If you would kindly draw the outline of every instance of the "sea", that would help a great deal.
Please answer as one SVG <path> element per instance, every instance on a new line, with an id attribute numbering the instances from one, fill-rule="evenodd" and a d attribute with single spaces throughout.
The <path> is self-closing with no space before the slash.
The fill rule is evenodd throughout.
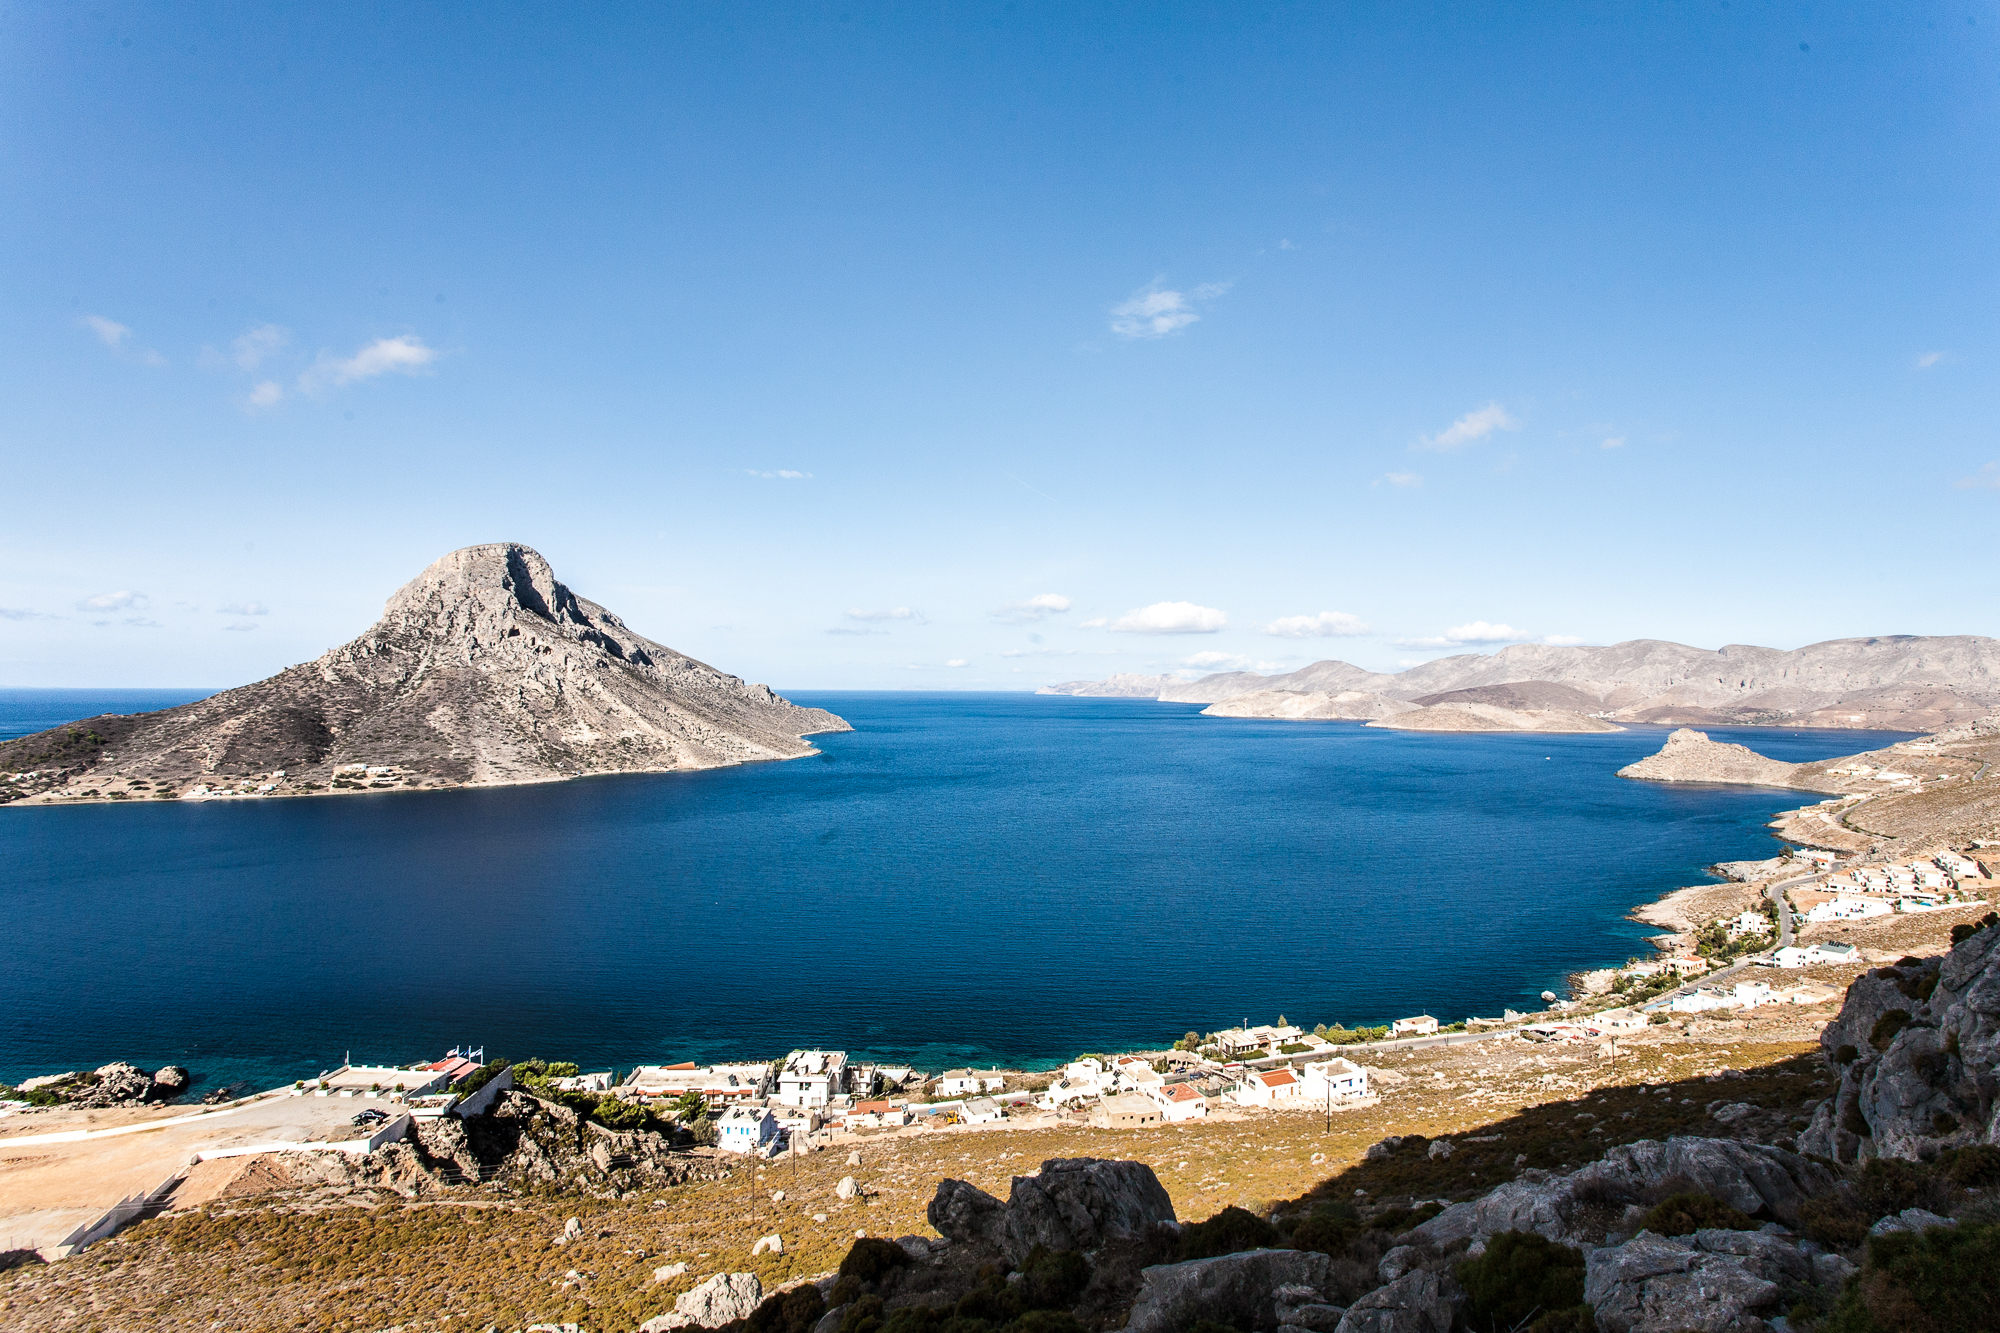
<path id="1" fill-rule="evenodd" d="M 123 1060 L 188 1066 L 202 1086 L 277 1085 L 352 1061 L 400 1064 L 458 1047 L 624 1070 L 636 1064 L 778 1055 L 804 1045 L 934 1069 L 971 1064 L 1039 1068 L 1085 1053 L 1156 1046 L 1244 1022 L 1376 1024 L 1423 1011 L 1447 1021 L 1532 1006 L 1570 974 L 1650 952 L 1630 909 L 1705 877 L 1705 865 L 1778 853 L 1766 821 L 1809 797 L 1784 790 L 1651 784 L 1616 778 L 1617 768 L 1660 748 L 1665 728 L 1582 735 L 1424 734 L 1338 723 L 1207 718 L 1197 705 L 1007 693 L 798 693 L 792 699 L 840 713 L 856 730 L 814 738 L 818 756 L 700 772 L 610 776 L 515 788 L 262 800 L 0 808 L 0 1082 Z M 99 713 L 165 708 L 204 691 L 0 691 L 0 738 Z M 1710 734 L 1795 762 L 1881 747 L 1903 733 L 1710 728 Z"/>

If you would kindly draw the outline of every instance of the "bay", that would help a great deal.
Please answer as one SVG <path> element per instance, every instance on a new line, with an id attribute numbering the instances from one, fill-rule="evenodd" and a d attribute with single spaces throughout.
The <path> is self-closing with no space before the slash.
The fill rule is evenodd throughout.
<path id="1" fill-rule="evenodd" d="M 793 693 L 850 719 L 855 732 L 815 738 L 819 757 L 695 773 L 606 777 L 527 787 L 274 801 L 0 808 L 0 1081 L 120 1060 L 188 1064 L 206 1083 L 290 1081 L 352 1059 L 398 1063 L 470 1042 L 494 1055 L 564 1057 L 594 1068 L 830 1046 L 934 1068 L 971 1063 L 1041 1067 L 1084 1051 L 1151 1045 L 1245 1021 L 1376 1023 L 1424 1009 L 1447 1021 L 1530 1004 L 1569 973 L 1649 951 L 1629 909 L 1702 876 L 1706 863 L 1776 854 L 1765 821 L 1808 797 L 1771 789 L 1667 786 L 1616 779 L 1615 769 L 1660 747 L 1664 728 L 1576 736 L 1430 735 L 1326 723 L 1200 718 L 1199 706 L 1028 694 Z M 1898 734 L 1734 728 L 1710 733 L 1794 761 L 1887 745 Z M 106 710 L 89 691 L 0 693 L 0 732 Z"/>

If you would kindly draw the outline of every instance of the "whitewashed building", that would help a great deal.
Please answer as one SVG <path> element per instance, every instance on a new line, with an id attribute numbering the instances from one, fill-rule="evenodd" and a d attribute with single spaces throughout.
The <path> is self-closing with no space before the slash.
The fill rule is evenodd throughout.
<path id="1" fill-rule="evenodd" d="M 775 1100 L 788 1105 L 807 1107 L 825 1106 L 847 1092 L 847 1054 L 842 1051 L 814 1050 L 794 1050 L 787 1058 L 778 1074 Z"/>
<path id="2" fill-rule="evenodd" d="M 1365 1069 L 1344 1058 L 1336 1057 L 1322 1061 L 1309 1062 L 1303 1066 L 1302 1094 L 1307 1100 L 1340 1102 L 1358 1100 L 1369 1096 L 1368 1076 Z"/>
<path id="3" fill-rule="evenodd" d="M 1300 1097 L 1304 1085 L 1290 1068 L 1248 1072 L 1230 1091 L 1231 1098 L 1240 1104 L 1253 1106 L 1268 1107 L 1291 1103 Z"/>
<path id="4" fill-rule="evenodd" d="M 1392 1027 L 1392 1036 L 1397 1037 L 1431 1035 L 1439 1032 L 1440 1024 L 1435 1017 L 1425 1014 L 1395 1020 Z"/>
<path id="5" fill-rule="evenodd" d="M 1208 1113 L 1208 1100 L 1199 1089 L 1188 1083 L 1176 1083 L 1147 1089 L 1144 1094 L 1159 1105 L 1167 1122 L 1179 1122 L 1203 1116 Z"/>
<path id="6" fill-rule="evenodd" d="M 732 1106 L 723 1112 L 717 1123 L 717 1147 L 730 1152 L 743 1153 L 761 1152 L 775 1141 L 780 1131 L 777 1119 L 768 1108 L 753 1106 Z"/>

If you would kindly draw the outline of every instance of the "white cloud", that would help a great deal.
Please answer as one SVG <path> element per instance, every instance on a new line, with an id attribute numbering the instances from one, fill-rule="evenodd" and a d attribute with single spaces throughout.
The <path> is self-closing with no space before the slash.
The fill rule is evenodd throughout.
<path id="1" fill-rule="evenodd" d="M 864 610 L 851 607 L 845 614 L 848 619 L 866 622 L 874 622 L 891 620 L 912 622 L 918 624 L 928 624 L 927 619 L 921 612 L 908 607 L 897 607 L 892 609 L 882 610 Z"/>
<path id="2" fill-rule="evenodd" d="M 257 623 L 250 621 L 240 621 L 224 626 L 224 630 L 237 632 L 248 631 L 256 631 L 259 627 Z"/>
<path id="3" fill-rule="evenodd" d="M 1020 600 L 1009 602 L 989 613 L 1003 623 L 1016 625 L 1045 620 L 1049 615 L 1065 613 L 1071 609 L 1073 603 L 1069 597 L 1053 593 L 1044 593 Z"/>
<path id="4" fill-rule="evenodd" d="M 2000 462 L 1988 462 L 1976 474 L 1961 479 L 1953 483 L 1954 488 L 1963 490 L 1982 489 L 2000 490 Z"/>
<path id="5" fill-rule="evenodd" d="M 1175 333 L 1198 321 L 1200 317 L 1191 307 L 1191 301 L 1211 300 L 1225 294 L 1231 285 L 1227 283 L 1213 283 L 1197 286 L 1187 293 L 1161 288 L 1157 280 L 1111 310 L 1111 330 L 1120 336 L 1131 339 L 1159 338 Z"/>
<path id="6" fill-rule="evenodd" d="M 148 602 L 147 595 L 127 590 L 92 595 L 77 603 L 77 609 L 84 611 L 109 611 L 140 608 Z"/>
<path id="7" fill-rule="evenodd" d="M 961 668 L 969 666 L 969 660 L 960 658 L 958 659 L 949 659 L 943 664 L 948 668 Z"/>
<path id="8" fill-rule="evenodd" d="M 227 605 L 217 608 L 219 613 L 243 616 L 260 616 L 268 614 L 268 609 L 263 603 L 253 601 Z"/>
<path id="9" fill-rule="evenodd" d="M 1622 436 L 1604 438 L 1601 443 L 1601 448 L 1608 450 L 1620 448 L 1626 443 L 1626 437 Z"/>
<path id="10" fill-rule="evenodd" d="M 0 607 L 0 619 L 12 621 L 19 621 L 43 619 L 56 619 L 61 617 L 19 608 L 10 608 Z"/>
<path id="11" fill-rule="evenodd" d="M 1108 617 L 1101 616 L 1080 622 L 1080 628 L 1101 628 L 1107 626 L 1110 622 Z"/>
<path id="12" fill-rule="evenodd" d="M 1215 633 L 1227 626 L 1226 612 L 1184 602 L 1163 602 L 1130 611 L 1109 625 L 1112 632 L 1155 634 Z"/>
<path id="13" fill-rule="evenodd" d="M 1941 351 L 1932 351 L 1919 356 L 1915 362 L 1918 369 L 1928 369 L 1933 367 L 1945 358 Z"/>
<path id="14" fill-rule="evenodd" d="M 84 315 L 77 320 L 78 326 L 90 328 L 105 346 L 114 350 L 120 349 L 131 331 L 129 327 L 107 318 L 97 315 Z"/>
<path id="15" fill-rule="evenodd" d="M 233 359 L 242 370 L 254 370 L 266 359 L 289 344 L 289 331 L 274 324 L 266 324 L 251 329 L 232 342 Z"/>
<path id="16" fill-rule="evenodd" d="M 142 616 L 127 617 L 123 623 L 128 626 L 144 628 L 162 628 L 162 623 Z"/>
<path id="17" fill-rule="evenodd" d="M 283 399 L 283 390 L 276 381 L 263 381 L 256 385 L 246 397 L 243 404 L 246 410 L 255 410 L 273 406 Z"/>
<path id="18" fill-rule="evenodd" d="M 1372 632 L 1371 628 L 1357 617 L 1347 613 L 1324 611 L 1316 615 L 1300 615 L 1280 618 L 1265 626 L 1263 632 L 1268 635 L 1297 639 L 1313 637 L 1342 637 L 1364 635 Z"/>
<path id="19" fill-rule="evenodd" d="M 1413 448 L 1430 451 L 1447 452 L 1456 450 L 1483 439 L 1496 429 L 1512 431 L 1519 429 L 1520 423 L 1495 401 L 1460 417 L 1438 435 L 1421 439 Z"/>
<path id="20" fill-rule="evenodd" d="M 1404 471 L 1386 473 L 1377 484 L 1385 483 L 1398 488 L 1417 488 L 1423 486 L 1423 479 L 1421 475 L 1413 472 Z"/>
<path id="21" fill-rule="evenodd" d="M 1585 641 L 1582 637 L 1563 635 L 1546 635 L 1541 642 L 1554 646 L 1581 646 Z"/>
<path id="22" fill-rule="evenodd" d="M 1398 646 L 1409 648 L 1446 648 L 1494 645 L 1521 642 L 1535 636 L 1502 623 L 1496 624 L 1483 621 L 1476 621 L 1448 629 L 1441 636 L 1396 640 Z"/>
<path id="23" fill-rule="evenodd" d="M 781 479 L 786 480 L 809 479 L 814 475 L 808 472 L 785 469 L 768 470 L 746 469 L 746 474 L 755 477 L 766 479 Z"/>
<path id="24" fill-rule="evenodd" d="M 351 357 L 341 358 L 323 351 L 314 365 L 298 378 L 299 388 L 311 394 L 330 387 L 340 387 L 390 373 L 413 375 L 424 373 L 437 357 L 437 353 L 415 335 L 407 334 L 391 338 L 381 338 L 361 348 Z"/>

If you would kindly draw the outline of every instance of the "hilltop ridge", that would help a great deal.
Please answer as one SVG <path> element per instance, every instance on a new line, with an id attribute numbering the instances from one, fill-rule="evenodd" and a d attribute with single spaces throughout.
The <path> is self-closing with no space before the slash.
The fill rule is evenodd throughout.
<path id="1" fill-rule="evenodd" d="M 761 684 L 750 684 L 633 632 L 617 615 L 569 590 L 539 553 L 520 543 L 494 543 L 451 551 L 391 596 L 375 626 L 309 663 L 187 705 L 148 714 L 99 716 L 0 744 L 0 800 L 40 803 L 188 795 L 267 795 L 533 782 L 605 773 L 696 769 L 817 753 L 803 735 L 851 729 L 832 712 L 796 706 Z"/>
<path id="2" fill-rule="evenodd" d="M 1303 718 L 1355 717 L 1342 703 L 1363 705 L 1362 717 L 1384 717 L 1382 700 L 1424 706 L 1447 702 L 1570 711 L 1614 722 L 1666 725 L 1763 725 L 1932 731 L 1977 719 L 2000 709 L 2000 640 L 1979 636 L 1898 636 L 1830 640 L 1789 651 L 1734 644 L 1712 651 L 1666 641 L 1639 639 L 1596 648 L 1517 643 L 1491 654 L 1459 654 L 1393 673 L 1374 672 L 1339 660 L 1324 660 L 1278 676 L 1226 671 L 1186 682 L 1138 676 L 1115 677 L 1118 683 L 1072 682 L 1044 687 L 1040 693 L 1145 696 L 1148 679 L 1164 682 L 1150 695 L 1164 702 L 1220 704 L 1258 695 L 1262 703 L 1215 710 L 1216 715 Z M 1316 700 L 1284 699 L 1284 695 L 1323 696 Z"/>

